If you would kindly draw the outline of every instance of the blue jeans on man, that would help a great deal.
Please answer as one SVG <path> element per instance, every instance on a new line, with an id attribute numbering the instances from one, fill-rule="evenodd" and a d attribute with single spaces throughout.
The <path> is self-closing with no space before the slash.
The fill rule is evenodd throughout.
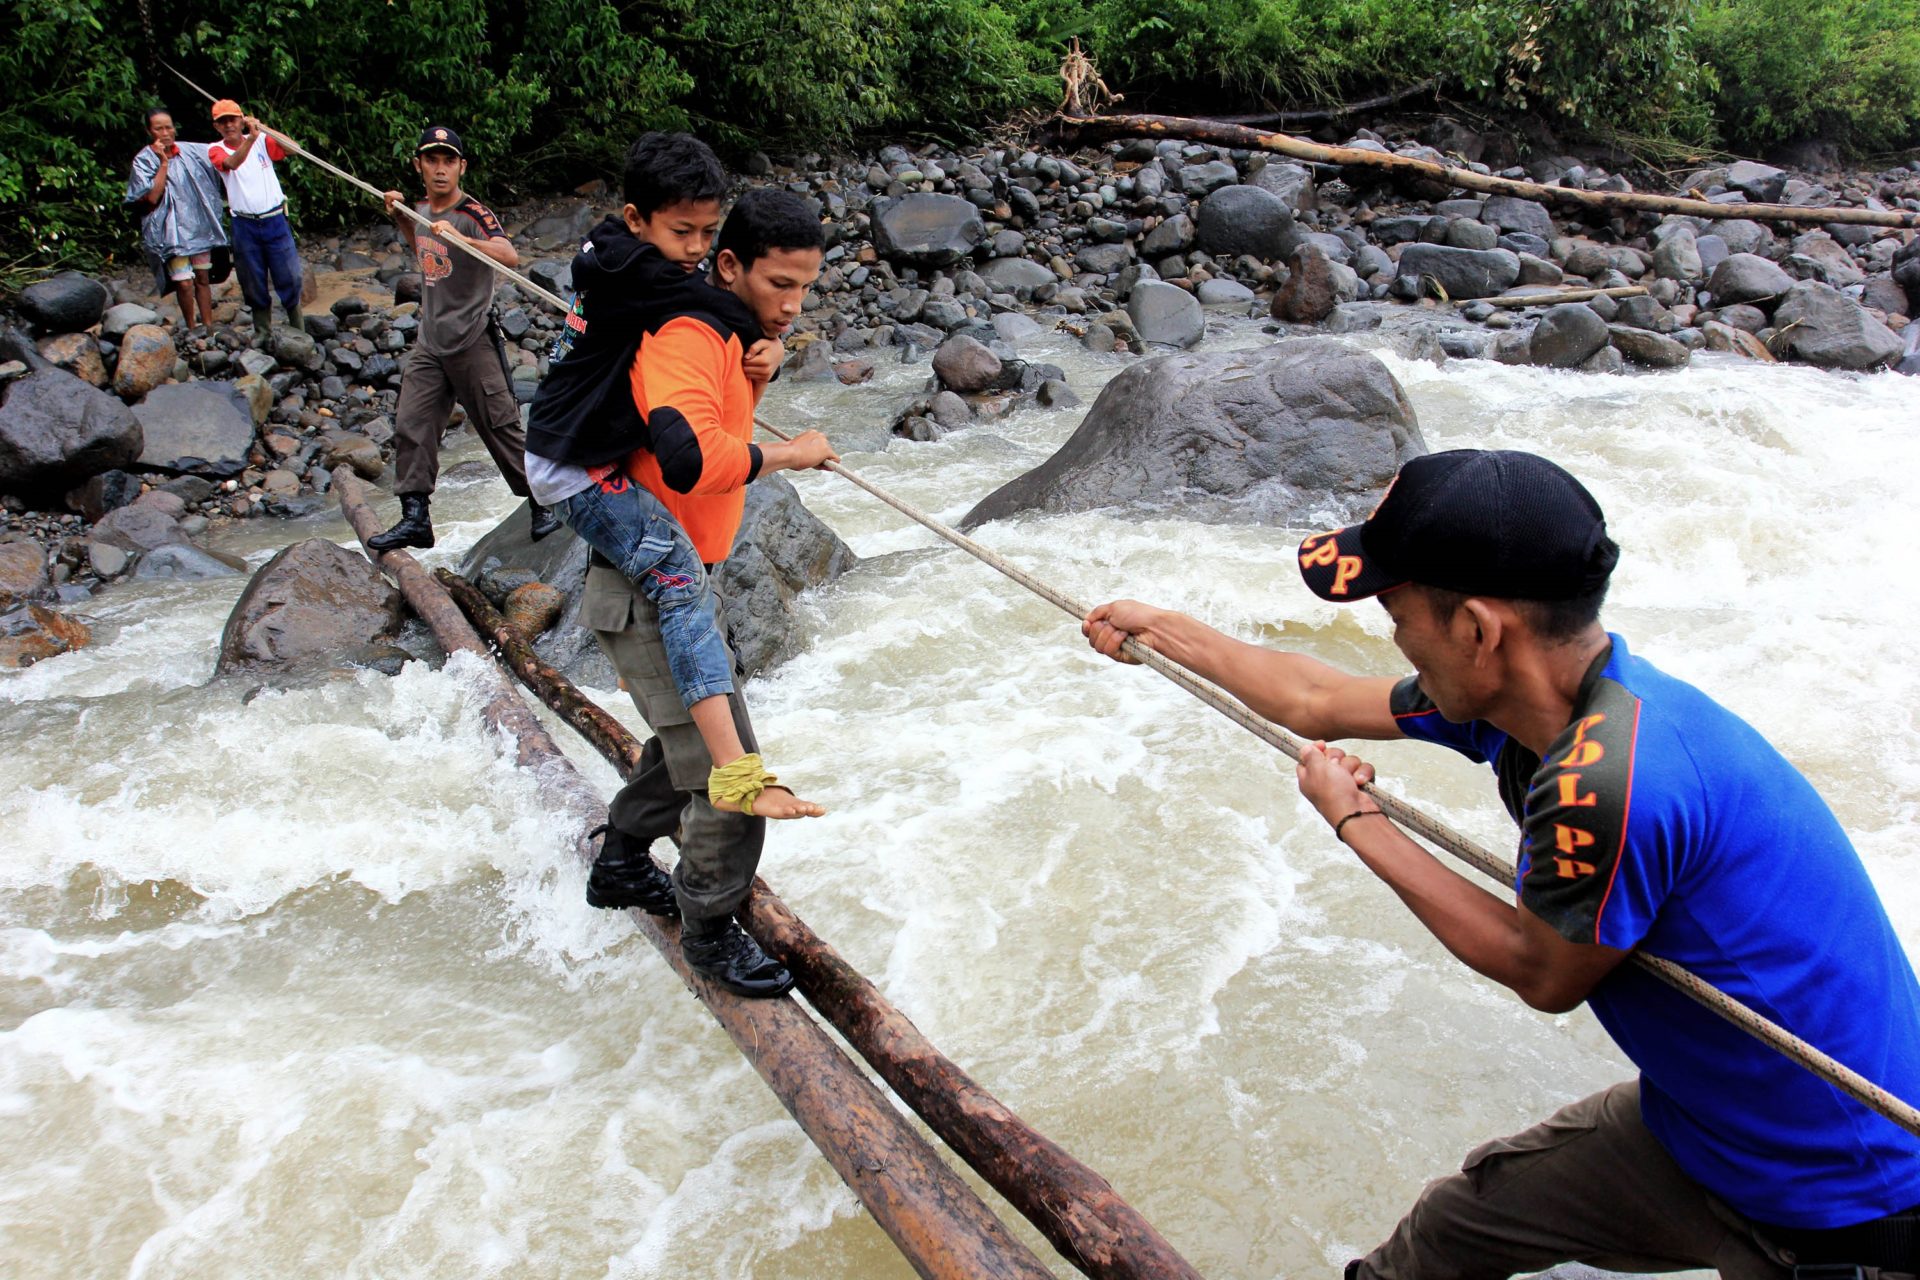
<path id="1" fill-rule="evenodd" d="M 706 570 L 683 529 L 656 496 L 617 470 L 557 505 L 558 514 L 578 535 L 623 573 L 658 610 L 661 640 L 677 691 L 688 708 L 705 698 L 730 694 L 734 688 L 731 657 L 718 624 L 718 612 Z"/>
<path id="2" fill-rule="evenodd" d="M 232 252 L 244 299 L 251 310 L 269 309 L 273 295 L 277 296 L 290 318 L 299 311 L 302 286 L 302 266 L 288 220 L 284 213 L 258 218 L 235 214 L 232 220 Z"/>

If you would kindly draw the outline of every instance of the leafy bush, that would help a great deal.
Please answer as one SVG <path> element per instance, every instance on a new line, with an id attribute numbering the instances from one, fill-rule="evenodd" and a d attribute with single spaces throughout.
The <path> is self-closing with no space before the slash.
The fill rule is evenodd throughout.
<path id="1" fill-rule="evenodd" d="M 1920 140 L 1920 0 L 1704 0 L 1697 26 L 1697 45 L 1701 59 L 1715 69 L 1718 78 L 1717 111 L 1726 138 L 1740 146 L 1753 149 L 1801 135 L 1826 135 L 1861 149 L 1894 148 Z"/>

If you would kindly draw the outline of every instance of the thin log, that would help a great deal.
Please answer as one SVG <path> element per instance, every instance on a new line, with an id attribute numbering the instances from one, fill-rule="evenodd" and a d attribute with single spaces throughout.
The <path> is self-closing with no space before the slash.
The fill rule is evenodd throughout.
<path id="1" fill-rule="evenodd" d="M 792 970 L 804 995 L 932 1130 L 1045 1235 L 1065 1259 L 1095 1280 L 1198 1280 L 1198 1272 L 1096 1172 L 1031 1127 L 935 1047 L 877 988 L 814 932 L 758 879 L 741 917 L 754 938 Z M 471 583 L 443 569 L 436 574 L 476 627 L 498 643 L 508 668 L 615 765 L 638 757 L 639 745 L 632 735 L 541 659 Z"/>
<path id="2" fill-rule="evenodd" d="M 1559 303 L 1584 301 L 1600 297 L 1620 298 L 1644 295 L 1650 291 L 1644 286 L 1635 285 L 1609 288 L 1572 289 L 1523 295 L 1503 296 L 1480 299 L 1488 304 L 1499 307 L 1520 307 L 1554 305 Z"/>
<path id="3" fill-rule="evenodd" d="M 930 1280 L 1052 1280 L 1052 1273 L 999 1220 L 797 1002 L 790 999 L 742 1000 L 689 970 L 680 951 L 678 926 L 636 910 L 628 912 L 644 935 L 712 1015 L 919 1275 Z M 596 821 L 605 819 L 605 806 L 490 660 L 483 669 L 521 714 L 500 716 L 498 725 L 515 736 L 520 762 L 541 769 L 554 786 L 566 788 L 574 798 L 569 809 L 585 803 Z M 448 652 L 488 652 L 446 591 L 407 552 L 368 553 L 393 578 Z M 343 510 L 363 542 L 381 528 L 358 479 L 345 467 L 335 470 L 334 483 Z"/>
<path id="4" fill-rule="evenodd" d="M 1441 182 L 1467 190 L 1503 195 L 1609 213 L 1632 210 L 1718 219 L 1746 219 L 1795 223 L 1841 223 L 1904 228 L 1920 227 L 1920 213 L 1901 210 L 1880 211 L 1849 207 L 1810 208 L 1773 204 L 1716 204 L 1709 201 L 1636 192 L 1605 192 L 1539 184 L 1481 174 L 1467 169 L 1387 153 L 1318 144 L 1292 135 L 1194 118 L 1146 114 L 1093 117 L 1056 116 L 1041 129 L 1049 141 L 1080 146 L 1122 137 L 1179 138 L 1215 145 L 1267 151 L 1317 163 L 1380 169 L 1403 177 Z"/>
<path id="5" fill-rule="evenodd" d="M 1204 117 L 1213 122 L 1247 126 L 1278 126 L 1338 120 L 1359 113 L 1392 105 L 1435 89 L 1439 79 L 1435 77 L 1370 98 L 1330 107 L 1246 115 Z"/>

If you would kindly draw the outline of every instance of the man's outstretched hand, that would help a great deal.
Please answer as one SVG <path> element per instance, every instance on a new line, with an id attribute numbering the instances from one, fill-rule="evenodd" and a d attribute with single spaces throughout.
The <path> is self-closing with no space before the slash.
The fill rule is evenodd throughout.
<path id="1" fill-rule="evenodd" d="M 1363 794 L 1359 787 L 1375 780 L 1374 767 L 1358 757 L 1323 742 L 1317 741 L 1306 745 L 1296 766 L 1296 779 L 1301 793 L 1329 825 L 1355 812 L 1378 810 L 1378 804 Z"/>

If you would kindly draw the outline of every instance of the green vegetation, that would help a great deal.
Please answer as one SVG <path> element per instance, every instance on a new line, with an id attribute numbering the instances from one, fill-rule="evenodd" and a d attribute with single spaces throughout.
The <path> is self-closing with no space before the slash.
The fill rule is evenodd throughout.
<path id="1" fill-rule="evenodd" d="M 1449 98 L 1649 137 L 1754 148 L 1815 132 L 1867 150 L 1920 142 L 1920 0 L 969 0 L 326 0 L 12 0 L 13 36 L 0 49 L 0 268 L 128 254 L 136 240 L 119 198 L 148 104 L 171 106 L 186 138 L 211 138 L 202 100 L 160 65 L 164 59 L 216 92 L 238 97 L 282 129 L 378 182 L 403 183 L 412 137 L 429 118 L 459 127 L 475 156 L 475 188 L 497 198 L 613 172 L 625 143 L 643 127 L 692 127 L 736 156 L 754 147 L 824 151 L 860 138 L 970 135 L 1024 110 L 1045 112 L 1060 101 L 1059 64 L 1069 41 L 1077 39 L 1130 109 L 1226 112 L 1352 98 L 1438 76 Z M 297 163 L 283 172 L 306 228 L 364 212 L 359 195 Z"/>

